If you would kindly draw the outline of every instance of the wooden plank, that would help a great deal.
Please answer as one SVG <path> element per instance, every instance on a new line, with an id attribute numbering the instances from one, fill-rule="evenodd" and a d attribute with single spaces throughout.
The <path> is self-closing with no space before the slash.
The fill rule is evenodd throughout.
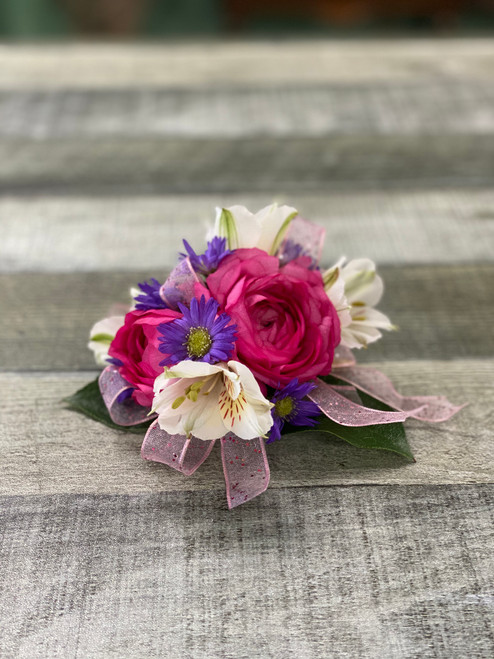
<path id="1" fill-rule="evenodd" d="M 129 303 L 128 290 L 152 275 L 164 281 L 166 273 L 162 269 L 134 273 L 32 274 L 0 275 L 0 306 L 9 312 L 0 315 L 0 370 L 81 370 L 94 368 L 92 355 L 86 348 L 88 333 L 92 324 L 106 315 L 114 302 Z M 380 306 L 400 328 L 399 332 L 387 333 L 384 339 L 359 354 L 359 360 L 454 359 L 460 357 L 490 357 L 494 353 L 493 336 L 489 329 L 492 325 L 492 310 L 494 306 L 494 264 L 473 266 L 458 266 L 384 267 L 380 269 L 388 289 Z"/>
<path id="2" fill-rule="evenodd" d="M 54 272 L 124 270 L 128 268 L 150 272 L 173 268 L 183 236 L 198 250 L 202 248 L 207 229 L 213 224 L 215 206 L 226 206 L 241 202 L 255 211 L 272 202 L 271 196 L 246 193 L 241 195 L 221 195 L 93 198 L 81 197 L 5 197 L 0 200 L 0 223 L 2 234 L 0 245 L 0 272 L 40 271 Z M 477 262 L 494 260 L 494 190 L 459 190 L 446 191 L 361 192 L 322 194 L 293 193 L 280 201 L 295 205 L 303 215 L 324 226 L 328 230 L 321 263 L 329 266 L 342 254 L 350 258 L 366 255 L 380 264 Z"/>
<path id="3" fill-rule="evenodd" d="M 233 657 L 243 659 L 351 657 L 400 659 L 404 657 L 485 659 L 494 653 L 492 577 L 493 487 L 464 486 L 422 487 L 338 487 L 272 491 L 229 513 L 215 494 L 172 492 L 151 495 L 107 497 L 94 496 L 12 497 L 0 500 L 3 531 L 3 559 L 0 563 L 3 602 L 0 647 L 1 656 L 25 658 L 108 657 L 185 658 Z"/>
<path id="4" fill-rule="evenodd" d="M 86 87 L 105 88 L 124 88 L 130 86 L 204 88 L 219 84 L 254 85 L 325 83 L 334 82 L 409 81 L 458 78 L 491 81 L 494 67 L 494 47 L 491 39 L 462 39 L 388 40 L 358 40 L 265 41 L 220 43 L 216 42 L 144 45 L 114 44 L 66 44 L 17 46 L 4 44 L 0 47 L 0 87 L 7 89 L 35 89 L 40 88 L 65 89 Z"/>
<path id="5" fill-rule="evenodd" d="M 411 136 L 347 136 L 343 135 L 323 138 L 264 138 L 231 140 L 199 139 L 143 139 L 54 140 L 46 142 L 16 139 L 0 141 L 0 192 L 21 194 L 72 193 L 92 196 L 98 194 L 203 193 L 262 192 L 279 196 L 293 195 L 294 191 L 308 191 L 388 189 L 419 189 L 491 187 L 494 167 L 494 135 L 476 136 L 460 134 L 454 137 L 437 135 Z"/>
<path id="6" fill-rule="evenodd" d="M 125 90 L 0 91 L 0 137 L 28 137 L 39 140 L 67 137 L 88 138 L 118 136 L 127 139 L 137 136 L 200 137 L 309 136 L 339 134 L 456 134 L 461 133 L 488 134 L 494 131 L 494 87 L 478 81 L 437 80 L 418 84 L 384 84 L 271 87 L 254 89 L 222 87 L 215 89 L 152 89 L 139 87 Z"/>
<path id="7" fill-rule="evenodd" d="M 167 467 L 141 460 L 139 450 L 143 439 L 138 435 L 112 430 L 75 412 L 65 409 L 61 399 L 94 377 L 96 373 L 0 373 L 0 394 L 2 402 L 2 422 L 0 426 L 0 493 L 13 495 L 82 492 L 105 493 L 130 493 L 174 490 L 224 490 L 218 446 L 195 476 L 187 478 Z M 494 388 L 492 373 L 494 363 L 492 359 L 448 362 L 428 361 L 394 362 L 377 365 L 393 379 L 397 388 L 405 394 L 444 394 L 457 404 L 469 402 L 469 406 L 446 424 L 435 425 L 407 422 L 408 436 L 417 460 L 416 464 L 408 464 L 397 456 L 378 451 L 360 450 L 317 433 L 287 438 L 268 447 L 272 488 L 347 484 L 393 484 L 488 483 L 494 480 L 493 432 L 489 417 Z"/>

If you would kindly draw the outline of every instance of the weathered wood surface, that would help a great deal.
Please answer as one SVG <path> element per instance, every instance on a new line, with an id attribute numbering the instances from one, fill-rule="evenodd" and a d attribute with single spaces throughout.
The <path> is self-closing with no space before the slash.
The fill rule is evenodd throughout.
<path id="1" fill-rule="evenodd" d="M 492 448 L 494 263 L 494 124 L 493 97 L 494 43 L 470 40 L 150 45 L 0 46 L 0 433 L 0 586 L 4 604 L 0 617 L 0 654 L 8 659 L 109 657 L 190 659 L 302 657 L 490 659 L 493 654 Z M 272 477 L 270 490 L 245 506 L 227 512 L 218 452 L 191 478 L 140 459 L 141 437 L 111 430 L 65 408 L 61 400 L 96 375 L 86 344 L 88 328 L 115 300 L 126 301 L 127 287 L 149 276 L 165 276 L 185 235 L 199 248 L 215 205 L 244 203 L 255 210 L 275 199 L 297 206 L 303 215 L 325 225 L 329 232 L 323 262 L 366 255 L 380 263 L 387 290 L 381 306 L 401 328 L 358 358 L 376 361 L 402 392 L 447 394 L 454 403 L 471 402 L 458 416 L 443 425 L 406 424 L 416 464 L 385 453 L 365 451 L 319 435 L 288 438 L 268 448 Z"/>
<path id="2" fill-rule="evenodd" d="M 493 486 L 379 487 L 274 489 L 230 513 L 221 507 L 221 494 L 175 492 L 134 496 L 96 496 L 8 497 L 0 500 L 3 540 L 0 547 L 10 559 L 0 561 L 4 623 L 0 628 L 0 654 L 18 659 L 84 657 L 103 659 L 110 657 L 160 658 L 317 659 L 324 657 L 458 659 L 491 658 L 493 643 Z"/>
<path id="3" fill-rule="evenodd" d="M 0 426 L 0 494 L 44 494 L 78 492 L 107 493 L 133 493 L 171 490 L 225 490 L 219 454 L 216 450 L 195 475 L 187 478 L 167 467 L 143 461 L 139 455 L 143 437 L 110 429 L 65 408 L 62 399 L 79 388 L 97 374 L 49 373 L 0 374 L 0 395 L 2 402 L 2 422 Z M 456 404 L 469 403 L 468 407 L 447 423 L 438 425 L 407 421 L 408 437 L 417 461 L 411 465 L 400 457 L 377 451 L 359 449 L 316 433 L 288 438 L 267 448 L 271 472 L 271 487 L 278 488 L 343 484 L 391 484 L 486 483 L 494 481 L 494 458 L 492 448 L 491 405 L 494 398 L 493 359 L 450 362 L 426 361 L 394 362 L 376 365 L 392 378 L 397 388 L 405 394 L 445 394 Z"/>
<path id="4" fill-rule="evenodd" d="M 494 45 L 490 38 L 480 39 L 447 39 L 342 41 L 338 40 L 270 42 L 265 41 L 221 43 L 215 42 L 134 46 L 122 45 L 73 44 L 16 48 L 8 45 L 1 45 L 0 86 L 7 89 L 46 89 L 154 87 L 208 88 L 212 85 L 257 86 L 338 82 L 367 83 L 409 81 L 443 81 L 461 78 L 491 82 L 494 68 Z"/>
<path id="5" fill-rule="evenodd" d="M 229 138 L 264 135 L 285 137 L 342 134 L 455 134 L 468 132 L 472 134 L 490 134 L 494 129 L 494 88 L 481 81 L 449 80 L 409 84 L 330 85 L 301 87 L 297 85 L 254 89 L 223 87 L 197 90 L 181 89 L 70 90 L 60 91 L 0 91 L 0 137 L 27 137 L 42 140 L 75 136 L 79 139 L 116 135 L 126 139 L 149 135 L 156 136 L 212 137 Z"/>
<path id="6" fill-rule="evenodd" d="M 94 368 L 93 356 L 86 348 L 90 326 L 95 322 L 106 316 L 114 302 L 130 304 L 129 288 L 152 276 L 164 281 L 167 272 L 162 269 L 122 273 L 34 274 L 0 275 L 0 306 L 8 312 L 0 314 L 0 370 L 85 370 Z M 359 361 L 426 359 L 455 359 L 467 357 L 488 357 L 494 355 L 494 337 L 491 327 L 494 304 L 494 264 L 481 265 L 403 266 L 386 266 L 379 269 L 387 287 L 380 307 L 400 329 L 396 332 L 387 333 L 383 339 L 358 354 Z"/>
<path id="7" fill-rule="evenodd" d="M 298 137 L 274 138 L 270 136 L 236 140 L 205 138 L 160 138 L 140 137 L 124 140 L 108 137 L 91 140 L 71 138 L 42 141 L 14 138 L 0 142 L 0 193 L 31 194 L 49 193 L 96 194 L 149 194 L 242 193 L 248 190 L 286 198 L 295 192 L 385 189 L 426 189 L 491 186 L 494 167 L 494 135 L 457 134 L 453 139 L 447 135 L 353 135 L 308 138 Z"/>
<path id="8" fill-rule="evenodd" d="M 186 225 L 188 241 L 199 250 L 204 245 L 206 232 L 213 222 L 216 206 L 227 206 L 242 201 L 248 208 L 259 209 L 273 201 L 273 194 L 258 195 L 248 192 L 240 195 L 227 194 L 191 196 L 126 196 L 92 198 L 84 197 L 0 197 L 0 272 L 46 271 L 60 272 L 120 270 L 141 270 L 147 274 L 173 268 Z M 341 254 L 351 258 L 367 255 L 379 264 L 468 263 L 494 260 L 494 190 L 463 190 L 361 192 L 360 188 L 346 194 L 294 193 L 279 199 L 298 208 L 301 214 L 324 226 L 328 232 L 321 263 L 331 265 Z"/>

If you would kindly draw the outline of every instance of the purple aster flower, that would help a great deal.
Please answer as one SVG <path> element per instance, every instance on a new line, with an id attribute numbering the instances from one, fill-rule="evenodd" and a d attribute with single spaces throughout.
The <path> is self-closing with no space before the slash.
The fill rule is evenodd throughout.
<path id="1" fill-rule="evenodd" d="M 215 237 L 208 242 L 206 251 L 201 255 L 197 254 L 186 240 L 183 241 L 187 254 L 180 253 L 181 258 L 189 258 L 193 269 L 198 273 L 207 276 L 217 269 L 222 259 L 230 253 L 226 246 L 226 238 Z"/>
<path id="2" fill-rule="evenodd" d="M 282 389 L 276 391 L 271 401 L 274 405 L 271 411 L 273 419 L 273 425 L 269 433 L 266 443 L 270 443 L 281 438 L 281 430 L 286 422 L 292 425 L 299 426 L 315 426 L 317 423 L 316 417 L 320 415 L 320 409 L 316 404 L 308 400 L 302 400 L 317 386 L 312 382 L 299 384 L 298 378 L 294 378 L 289 384 Z"/>
<path id="3" fill-rule="evenodd" d="M 195 297 L 191 300 L 190 309 L 180 303 L 178 305 L 184 317 L 168 323 L 163 323 L 158 326 L 160 345 L 159 350 L 168 355 L 159 365 L 166 366 L 171 366 L 183 360 L 190 360 L 206 362 L 212 364 L 222 361 L 226 361 L 231 357 L 236 339 L 236 325 L 231 324 L 231 319 L 225 312 L 216 317 L 219 305 L 212 297 L 207 302 L 202 295 L 199 301 Z"/>
<path id="4" fill-rule="evenodd" d="M 120 367 L 124 365 L 122 361 L 120 359 L 111 357 L 107 357 L 106 360 L 108 363 L 117 367 Z"/>
<path id="5" fill-rule="evenodd" d="M 168 308 L 167 305 L 160 296 L 159 292 L 162 285 L 155 279 L 151 278 L 149 282 L 144 282 L 137 284 L 143 293 L 143 294 L 135 297 L 137 304 L 135 305 L 136 309 L 141 310 L 161 309 Z"/>
<path id="6" fill-rule="evenodd" d="M 310 256 L 310 255 L 305 252 L 303 246 L 289 239 L 284 242 L 282 251 L 279 255 L 280 265 L 282 266 L 286 265 L 290 262 L 302 256 Z M 317 265 L 314 259 L 311 257 L 311 263 L 308 269 L 312 270 L 317 269 Z"/>

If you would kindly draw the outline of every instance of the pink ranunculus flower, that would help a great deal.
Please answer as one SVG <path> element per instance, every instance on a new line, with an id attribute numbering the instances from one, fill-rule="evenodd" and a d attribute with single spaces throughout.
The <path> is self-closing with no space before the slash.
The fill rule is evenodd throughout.
<path id="1" fill-rule="evenodd" d="M 133 310 L 126 314 L 124 324 L 118 331 L 110 346 L 109 356 L 123 363 L 119 368 L 120 375 L 132 385 L 135 389 L 132 395 L 136 402 L 146 407 L 151 407 L 153 396 L 153 387 L 156 377 L 163 372 L 163 367 L 158 364 L 167 356 L 159 351 L 159 338 L 158 325 L 162 323 L 167 323 L 183 316 L 180 312 L 167 309 L 155 309 L 151 310 Z"/>
<path id="2" fill-rule="evenodd" d="M 257 248 L 237 250 L 223 259 L 216 272 L 206 279 L 211 294 L 236 324 L 238 336 L 236 346 L 239 361 L 249 367 L 259 381 L 274 387 L 284 386 L 297 376 L 302 382 L 330 373 L 336 346 L 340 343 L 340 324 L 336 310 L 325 292 L 321 274 L 317 271 L 308 269 L 311 260 L 304 256 L 281 267 L 278 259 Z"/>

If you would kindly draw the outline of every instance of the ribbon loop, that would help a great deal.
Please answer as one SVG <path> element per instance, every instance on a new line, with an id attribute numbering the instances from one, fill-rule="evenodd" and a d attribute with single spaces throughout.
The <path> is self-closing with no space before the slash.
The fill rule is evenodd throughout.
<path id="1" fill-rule="evenodd" d="M 195 294 L 195 284 L 200 283 L 197 275 L 191 265 L 188 257 L 181 260 L 172 271 L 164 284 L 160 287 L 160 296 L 170 309 L 178 309 L 178 303 L 188 305 Z"/>
<path id="2" fill-rule="evenodd" d="M 307 395 L 313 402 L 317 404 L 323 413 L 329 418 L 339 424 L 345 426 L 358 427 L 371 425 L 395 423 L 404 421 L 411 413 L 402 411 L 396 412 L 383 411 L 368 408 L 351 400 L 337 391 L 334 387 L 318 379 L 317 387 Z"/>
<path id="3" fill-rule="evenodd" d="M 265 491 L 269 485 L 270 473 L 263 438 L 257 438 L 250 440 L 244 440 L 229 432 L 220 442 L 228 505 L 229 510 L 250 500 Z"/>
<path id="4" fill-rule="evenodd" d="M 447 420 L 465 406 L 455 406 L 443 396 L 404 396 L 398 393 L 389 379 L 379 370 L 369 367 L 352 366 L 354 367 L 337 368 L 333 372 L 336 377 L 361 390 L 395 409 L 405 411 L 409 417 L 428 422 L 441 422 Z"/>
<path id="5" fill-rule="evenodd" d="M 150 419 L 149 413 L 149 409 L 138 404 L 134 399 L 130 397 L 133 388 L 120 374 L 117 368 L 113 366 L 109 366 L 104 369 L 100 375 L 98 383 L 104 401 L 113 422 L 118 425 L 127 426 L 137 425 Z"/>
<path id="6" fill-rule="evenodd" d="M 286 263 L 300 256 L 308 256 L 312 259 L 314 266 L 318 264 L 321 257 L 325 235 L 325 229 L 297 215 L 290 223 L 282 242 L 276 254 L 281 263 Z"/>
<path id="7" fill-rule="evenodd" d="M 194 437 L 188 438 L 183 435 L 171 435 L 159 427 L 157 419 L 147 431 L 141 449 L 142 459 L 163 463 L 173 468 L 187 476 L 193 474 L 208 457 L 216 440 L 206 441 Z"/>
<path id="8" fill-rule="evenodd" d="M 350 349 L 340 344 L 335 350 L 332 368 L 334 369 L 346 367 L 355 365 L 356 363 L 355 357 Z"/>

